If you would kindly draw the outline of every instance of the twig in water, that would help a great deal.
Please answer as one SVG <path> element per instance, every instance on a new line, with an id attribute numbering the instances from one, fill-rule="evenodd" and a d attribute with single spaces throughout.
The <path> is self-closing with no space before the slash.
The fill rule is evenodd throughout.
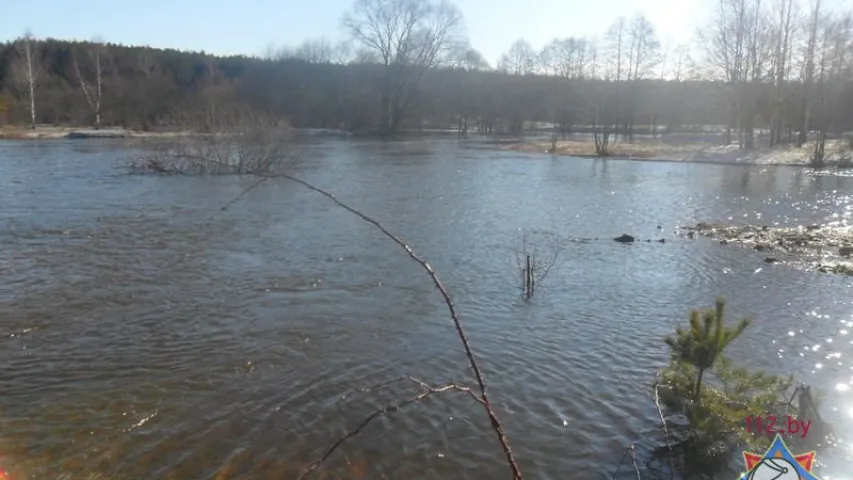
<path id="1" fill-rule="evenodd" d="M 408 255 L 426 271 L 441 294 L 447 307 L 477 381 L 480 395 L 475 395 L 483 406 L 489 418 L 492 427 L 504 452 L 513 475 L 513 480 L 522 480 L 523 476 L 516 462 L 503 427 L 496 414 L 487 396 L 484 376 L 476 361 L 450 295 L 438 277 L 437 273 L 428 262 L 423 259 L 408 245 L 401 239 L 386 229 L 382 224 L 356 209 L 341 202 L 332 194 L 296 177 L 284 173 L 273 176 L 285 178 L 300 184 L 328 198 L 338 206 L 352 213 L 378 229 L 387 237 L 393 241 L 406 251 Z M 324 460 L 344 440 L 352 434 L 341 438 L 324 456 Z M 261 183 L 260 181 L 242 193 L 234 200 L 227 205 L 233 203 L 249 190 Z M 388 411 L 396 410 L 412 402 L 404 403 L 398 407 Z"/>
<path id="2" fill-rule="evenodd" d="M 326 451 L 322 457 L 304 469 L 299 479 L 303 479 L 321 464 L 345 441 L 361 432 L 370 422 L 379 417 L 398 410 L 404 407 L 424 399 L 433 394 L 449 391 L 457 391 L 464 392 L 471 396 L 474 400 L 482 404 L 483 400 L 479 397 L 468 387 L 453 384 L 449 384 L 437 387 L 433 387 L 421 381 L 411 377 L 407 378 L 422 387 L 423 391 L 418 395 L 401 402 L 387 406 L 373 413 L 364 419 L 359 426 L 343 435 L 329 448 Z"/>
<path id="3" fill-rule="evenodd" d="M 636 454 L 635 445 L 633 444 L 632 443 L 630 447 L 632 459 L 632 464 L 637 475 L 638 480 L 642 480 L 640 472 L 637 463 L 636 458 Z"/>
<path id="4" fill-rule="evenodd" d="M 245 189 L 236 197 L 230 201 L 221 208 L 222 211 L 226 211 L 230 206 L 238 201 L 246 194 L 270 178 L 270 176 L 263 176 L 249 187 Z"/>
<path id="5" fill-rule="evenodd" d="M 559 237 L 555 235 L 553 239 L 553 245 L 548 245 L 552 255 L 549 262 L 543 266 L 537 254 L 535 247 L 532 250 L 528 249 L 527 234 L 522 234 L 520 248 L 518 238 L 515 242 L 515 252 L 517 267 L 521 272 L 522 294 L 522 298 L 526 301 L 530 300 L 534 295 L 536 287 L 546 278 L 548 274 L 555 265 L 563 249 L 562 243 Z"/>
<path id="6" fill-rule="evenodd" d="M 660 385 L 658 381 L 656 381 L 654 386 L 655 402 L 662 424 L 664 432 L 666 445 L 668 449 L 670 466 L 670 480 L 674 478 L 675 467 L 674 466 L 673 452 L 669 437 L 668 427 L 663 414 L 660 402 L 659 391 Z"/>
<path id="7" fill-rule="evenodd" d="M 630 445 L 628 448 L 626 448 L 616 469 L 612 475 L 611 474 L 611 478 L 615 478 L 618 473 L 620 472 L 621 468 L 631 449 Z"/>
<path id="8" fill-rule="evenodd" d="M 389 385 L 395 383 L 408 379 L 409 377 L 404 376 L 400 376 L 395 378 L 384 381 L 373 385 L 369 387 L 365 387 L 358 389 L 362 392 L 369 392 Z"/>

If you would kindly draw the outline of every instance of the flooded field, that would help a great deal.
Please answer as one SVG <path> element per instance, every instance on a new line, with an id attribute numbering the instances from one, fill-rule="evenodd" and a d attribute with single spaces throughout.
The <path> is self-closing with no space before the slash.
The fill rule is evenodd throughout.
<path id="1" fill-rule="evenodd" d="M 317 194 L 284 179 L 269 180 L 224 212 L 220 208 L 255 181 L 251 178 L 130 177 L 117 167 L 129 153 L 118 141 L 0 143 L 0 464 L 12 478 L 182 479 L 291 478 L 373 410 L 418 392 L 402 384 L 366 393 L 359 389 L 405 374 L 433 383 L 475 383 L 444 303 L 424 272 L 377 230 Z M 821 413 L 843 440 L 853 435 L 853 278 L 764 262 L 768 253 L 677 235 L 678 227 L 703 222 L 789 226 L 831 223 L 846 227 L 853 218 L 853 178 L 812 174 L 805 168 L 584 160 L 462 148 L 448 139 L 390 144 L 329 140 L 303 146 L 297 174 L 374 217 L 414 246 L 439 272 L 455 300 L 522 469 L 534 479 L 598 479 L 612 473 L 629 443 L 636 443 L 641 462 L 663 441 L 649 385 L 668 358 L 662 337 L 685 320 L 689 308 L 710 306 L 717 295 L 726 296 L 731 316 L 754 315 L 755 321 L 729 353 L 741 365 L 789 374 L 825 392 Z M 464 395 L 448 393 L 378 420 L 339 450 L 312 478 L 508 478 L 503 456 L 480 406 Z M 520 300 L 514 244 L 522 231 L 533 241 L 553 235 L 603 240 L 565 243 L 560 258 L 530 304 Z M 818 454 L 823 479 L 844 479 L 853 455 L 846 443 Z M 620 244 L 610 239 L 624 233 L 667 242 Z"/>

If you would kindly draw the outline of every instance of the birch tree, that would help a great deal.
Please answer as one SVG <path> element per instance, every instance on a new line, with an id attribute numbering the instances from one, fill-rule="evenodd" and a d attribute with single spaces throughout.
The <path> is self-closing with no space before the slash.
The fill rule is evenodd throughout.
<path id="1" fill-rule="evenodd" d="M 525 39 L 518 39 L 512 44 L 507 52 L 502 55 L 498 65 L 500 70 L 513 75 L 529 75 L 534 73 L 537 59 L 537 55 L 532 46 Z"/>
<path id="2" fill-rule="evenodd" d="M 443 0 L 356 0 L 352 10 L 344 15 L 342 23 L 353 39 L 366 49 L 375 53 L 384 69 L 380 87 L 381 93 L 380 132 L 385 137 L 396 132 L 409 111 L 415 89 L 428 69 L 444 64 L 452 58 L 453 47 L 459 44 L 463 35 L 463 18 L 461 12 L 453 5 Z"/>
<path id="3" fill-rule="evenodd" d="M 81 53 L 79 48 L 72 53 L 72 61 L 74 70 L 77 77 L 78 83 L 84 95 L 94 117 L 94 127 L 97 129 L 101 128 L 102 99 L 103 91 L 104 69 L 106 61 L 107 63 L 108 48 L 105 44 L 95 41 L 83 47 L 86 53 Z M 88 64 L 81 70 L 80 63 L 80 57 L 83 56 L 88 60 Z"/>
<path id="4" fill-rule="evenodd" d="M 30 125 L 32 129 L 36 129 L 36 92 L 41 74 L 43 69 L 43 65 L 39 43 L 35 40 L 31 32 L 27 31 L 24 35 L 15 41 L 14 45 L 17 56 L 13 63 L 12 67 L 14 74 L 14 78 L 20 90 L 24 91 L 28 97 L 30 110 Z"/>

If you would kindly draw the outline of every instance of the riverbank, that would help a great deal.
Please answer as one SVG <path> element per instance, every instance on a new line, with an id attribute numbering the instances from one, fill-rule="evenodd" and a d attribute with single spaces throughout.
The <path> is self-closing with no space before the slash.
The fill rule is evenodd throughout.
<path id="1" fill-rule="evenodd" d="M 808 142 L 800 148 L 793 146 L 786 146 L 774 148 L 758 148 L 750 150 L 740 150 L 737 145 L 713 145 L 705 143 L 693 143 L 675 144 L 662 141 L 644 140 L 631 143 L 617 142 L 611 145 L 609 158 L 634 160 L 757 165 L 789 165 L 810 166 L 815 142 Z M 559 141 L 552 152 L 550 141 L 536 141 L 520 140 L 515 142 L 494 144 L 499 150 L 532 153 L 542 153 L 563 156 L 586 158 L 600 158 L 596 153 L 593 141 Z M 825 147 L 825 164 L 829 166 L 853 166 L 853 151 L 841 140 L 828 140 Z"/>
<path id="2" fill-rule="evenodd" d="M 35 129 L 15 127 L 0 127 L 0 139 L 11 140 L 67 139 L 112 138 L 166 138 L 190 135 L 192 132 L 182 131 L 162 131 L 156 132 L 131 130 L 120 128 L 103 128 L 101 129 L 47 126 L 39 126 Z"/>

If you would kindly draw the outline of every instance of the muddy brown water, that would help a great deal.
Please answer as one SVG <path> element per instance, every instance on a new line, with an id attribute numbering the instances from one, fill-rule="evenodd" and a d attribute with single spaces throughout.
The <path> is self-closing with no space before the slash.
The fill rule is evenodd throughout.
<path id="1" fill-rule="evenodd" d="M 414 375 L 430 383 L 473 383 L 466 360 L 439 295 L 421 270 L 376 230 L 312 192 L 284 180 L 267 182 L 224 213 L 219 208 L 254 180 L 234 177 L 206 178 L 126 176 L 115 167 L 128 153 L 118 141 L 0 143 L 0 465 L 13 478 L 203 479 L 290 478 L 374 409 L 417 392 L 404 384 L 365 394 L 357 389 L 401 375 Z M 649 385 L 668 357 L 661 338 L 685 320 L 689 307 L 709 306 L 716 295 L 726 295 L 732 315 L 754 315 L 755 323 L 732 347 L 731 356 L 743 365 L 790 373 L 825 392 L 822 413 L 843 439 L 853 432 L 853 288 L 853 279 L 765 264 L 761 253 L 675 236 L 676 227 L 706 220 L 787 225 L 850 221 L 853 214 L 853 178 L 813 175 L 808 169 L 565 159 L 459 147 L 456 141 L 434 140 L 392 144 L 330 140 L 303 146 L 299 175 L 374 216 L 406 239 L 436 267 L 453 294 L 521 466 L 530 479 L 606 479 L 630 442 L 637 443 L 641 464 L 663 442 Z M 436 397 L 375 422 L 341 449 L 313 478 L 508 478 L 507 467 L 481 408 L 462 395 Z M 514 243 L 521 228 L 544 253 L 550 235 L 605 239 L 565 245 L 560 260 L 528 305 L 519 299 Z M 845 443 L 818 454 L 824 478 L 842 479 L 852 459 Z M 668 242 L 625 245 L 608 240 L 623 233 Z"/>

